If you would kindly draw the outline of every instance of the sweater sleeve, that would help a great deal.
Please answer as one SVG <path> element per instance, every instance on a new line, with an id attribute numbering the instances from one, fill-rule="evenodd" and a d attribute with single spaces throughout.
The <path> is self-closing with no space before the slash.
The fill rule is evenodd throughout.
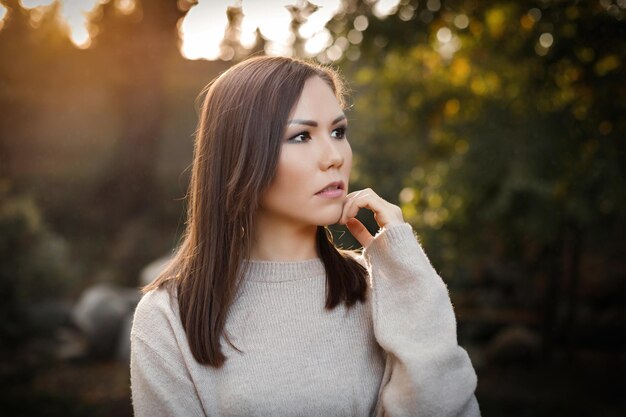
<path id="1" fill-rule="evenodd" d="M 131 337 L 131 386 L 133 410 L 136 417 L 181 416 L 205 416 L 202 405 L 198 397 L 196 389 L 184 364 L 169 317 L 169 311 L 163 309 L 163 299 L 168 295 L 148 293 L 140 302 L 135 312 Z"/>
<path id="2" fill-rule="evenodd" d="M 376 416 L 463 416 L 472 417 L 481 415 L 474 393 L 478 380 L 468 355 L 457 343 L 456 322 L 447 288 L 430 263 L 408 224 L 386 227 L 364 251 L 363 256 L 370 272 L 374 333 L 377 341 L 387 354 L 387 361 L 377 408 Z"/>

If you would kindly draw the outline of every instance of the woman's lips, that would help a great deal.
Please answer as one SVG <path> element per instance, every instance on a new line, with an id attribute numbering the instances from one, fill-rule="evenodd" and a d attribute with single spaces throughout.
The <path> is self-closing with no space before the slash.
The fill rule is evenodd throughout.
<path id="1" fill-rule="evenodd" d="M 337 198 L 343 196 L 344 188 L 343 182 L 339 181 L 340 182 L 333 182 L 329 184 L 323 189 L 314 195 L 316 195 L 325 198 Z"/>
<path id="2" fill-rule="evenodd" d="M 343 194 L 343 189 L 337 188 L 335 189 L 329 189 L 318 192 L 316 195 L 325 198 L 337 198 L 342 196 Z"/>

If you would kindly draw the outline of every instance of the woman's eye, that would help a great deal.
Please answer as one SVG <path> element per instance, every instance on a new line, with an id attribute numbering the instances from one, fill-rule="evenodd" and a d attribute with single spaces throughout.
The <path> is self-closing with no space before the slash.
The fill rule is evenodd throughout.
<path id="1" fill-rule="evenodd" d="M 337 128 L 332 131 L 331 136 L 337 139 L 344 139 L 346 135 L 347 128 L 345 127 L 339 127 L 341 128 Z"/>
<path id="2" fill-rule="evenodd" d="M 312 138 L 308 132 L 302 132 L 292 137 L 288 140 L 288 142 L 295 143 L 302 143 L 306 142 Z"/>

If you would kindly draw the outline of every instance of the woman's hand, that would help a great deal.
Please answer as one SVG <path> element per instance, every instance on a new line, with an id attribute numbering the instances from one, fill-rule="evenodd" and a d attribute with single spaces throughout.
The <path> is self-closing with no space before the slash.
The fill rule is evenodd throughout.
<path id="1" fill-rule="evenodd" d="M 401 209 L 397 206 L 390 203 L 381 198 L 372 189 L 368 188 L 360 191 L 353 192 L 347 195 L 342 214 L 338 223 L 345 224 L 352 235 L 360 242 L 363 247 L 367 247 L 374 238 L 367 229 L 356 217 L 360 208 L 366 208 L 373 211 L 375 220 L 381 228 L 393 224 L 404 223 Z"/>

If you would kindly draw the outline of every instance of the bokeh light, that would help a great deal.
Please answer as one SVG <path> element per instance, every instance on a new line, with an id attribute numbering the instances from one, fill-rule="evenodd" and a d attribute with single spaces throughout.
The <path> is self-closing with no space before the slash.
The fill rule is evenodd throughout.
<path id="1" fill-rule="evenodd" d="M 443 27 L 438 30 L 436 35 L 438 40 L 443 43 L 451 42 L 452 38 L 452 33 L 449 28 L 445 27 Z"/>
<path id="2" fill-rule="evenodd" d="M 454 24 L 457 28 L 462 29 L 466 29 L 469 25 L 469 18 L 464 14 L 460 14 L 454 17 Z"/>
<path id="3" fill-rule="evenodd" d="M 441 8 L 441 4 L 440 0 L 428 0 L 426 5 L 428 10 L 431 12 L 435 12 L 439 10 Z"/>
<path id="4" fill-rule="evenodd" d="M 542 33 L 539 38 L 539 44 L 544 48 L 550 48 L 552 45 L 554 40 L 552 34 L 548 33 Z"/>
<path id="5" fill-rule="evenodd" d="M 399 0 L 378 0 L 375 4 L 373 9 L 374 14 L 378 17 L 384 17 L 393 14 L 397 11 L 398 6 L 400 2 Z"/>
<path id="6" fill-rule="evenodd" d="M 449 61 L 460 48 L 461 44 L 460 39 L 447 27 L 443 27 L 438 30 L 436 34 L 437 44 L 435 48 L 442 58 Z"/>
<path id="7" fill-rule="evenodd" d="M 361 32 L 366 30 L 369 24 L 368 18 L 363 15 L 359 15 L 361 16 L 357 16 L 354 20 L 353 25 L 356 30 Z"/>
<path id="8" fill-rule="evenodd" d="M 0 28 L 1 30 L 4 24 L 4 17 L 6 16 L 7 10 L 1 3 L 0 6 Z"/>

